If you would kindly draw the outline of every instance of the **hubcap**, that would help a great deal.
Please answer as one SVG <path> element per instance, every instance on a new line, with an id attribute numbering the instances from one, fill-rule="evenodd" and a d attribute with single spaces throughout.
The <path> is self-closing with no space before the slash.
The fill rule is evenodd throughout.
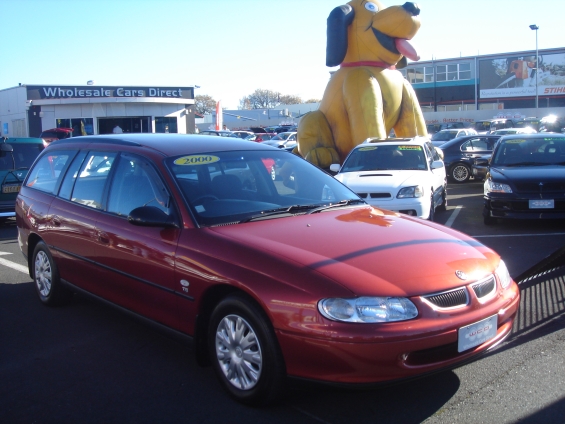
<path id="1" fill-rule="evenodd" d="M 459 181 L 463 181 L 467 179 L 469 174 L 468 173 L 467 168 L 463 166 L 458 166 L 454 168 L 453 172 L 453 176 L 455 180 Z"/>
<path id="2" fill-rule="evenodd" d="M 242 318 L 236 315 L 227 315 L 219 324 L 216 333 L 216 356 L 220 366 L 225 376 L 232 385 L 241 390 L 249 390 L 256 386 L 261 374 L 262 366 L 262 356 L 260 344 L 251 326 Z"/>
<path id="3" fill-rule="evenodd" d="M 48 258 L 46 252 L 40 251 L 36 256 L 35 260 L 34 269 L 35 280 L 37 287 L 39 291 L 42 296 L 47 297 L 51 291 L 52 283 L 52 274 L 51 265 Z"/>

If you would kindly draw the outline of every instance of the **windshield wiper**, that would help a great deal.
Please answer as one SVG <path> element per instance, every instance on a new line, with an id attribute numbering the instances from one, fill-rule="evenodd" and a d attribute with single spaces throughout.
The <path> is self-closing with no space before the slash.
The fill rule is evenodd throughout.
<path id="1" fill-rule="evenodd" d="M 347 199 L 349 200 L 344 200 L 328 205 L 321 206 L 314 209 L 307 213 L 310 214 L 317 213 L 322 211 L 325 210 L 338 207 L 348 206 L 357 203 L 366 203 L 364 200 L 360 199 Z"/>
<path id="2" fill-rule="evenodd" d="M 294 205 L 287 207 L 264 211 L 257 215 L 255 215 L 241 221 L 239 222 L 242 223 L 249 222 L 277 216 L 281 217 L 286 215 L 291 216 L 298 212 L 305 211 L 312 209 L 318 208 L 322 205 L 315 204 L 317 205 Z"/>

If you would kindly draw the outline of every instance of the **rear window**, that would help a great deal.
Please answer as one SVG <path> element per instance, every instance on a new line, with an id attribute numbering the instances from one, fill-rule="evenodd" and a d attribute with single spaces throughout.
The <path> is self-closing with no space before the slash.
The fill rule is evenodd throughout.
<path id="1" fill-rule="evenodd" d="M 2 152 L 0 155 L 0 170 L 5 171 L 16 169 L 28 169 L 32 164 L 44 147 L 43 144 L 38 143 L 36 144 L 18 144 L 14 143 L 10 145 L 13 147 L 13 153 Z"/>

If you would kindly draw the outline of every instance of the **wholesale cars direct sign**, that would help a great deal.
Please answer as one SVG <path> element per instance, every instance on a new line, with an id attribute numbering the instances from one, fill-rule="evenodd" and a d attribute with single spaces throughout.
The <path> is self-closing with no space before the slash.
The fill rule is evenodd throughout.
<path id="1" fill-rule="evenodd" d="M 194 94 L 193 87 L 121 87 L 75 86 L 27 86 L 27 94 L 28 100 L 59 99 L 66 99 L 117 98 L 122 98 L 143 97 L 169 99 L 194 99 Z"/>

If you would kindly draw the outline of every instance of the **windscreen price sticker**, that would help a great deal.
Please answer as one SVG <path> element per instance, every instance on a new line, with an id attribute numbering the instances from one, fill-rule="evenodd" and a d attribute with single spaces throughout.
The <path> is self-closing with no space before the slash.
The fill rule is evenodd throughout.
<path id="1" fill-rule="evenodd" d="M 460 328 L 458 332 L 458 352 L 462 352 L 477 346 L 495 337 L 497 333 L 497 315 L 494 315 L 488 318 L 470 325 Z"/>

